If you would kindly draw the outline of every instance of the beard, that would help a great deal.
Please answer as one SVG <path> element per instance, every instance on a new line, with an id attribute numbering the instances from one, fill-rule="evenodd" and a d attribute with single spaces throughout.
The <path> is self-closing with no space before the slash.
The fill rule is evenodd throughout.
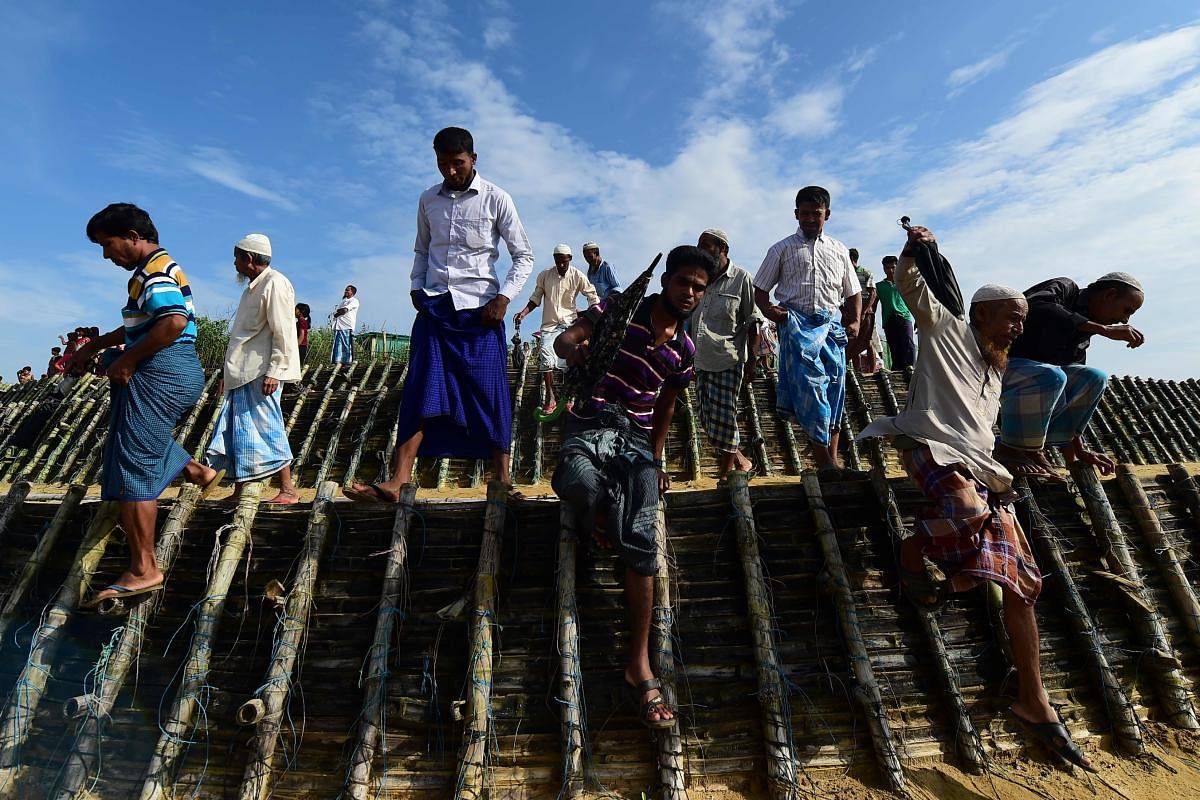
<path id="1" fill-rule="evenodd" d="M 693 312 L 684 310 L 680 308 L 673 303 L 665 292 L 661 296 L 663 306 L 668 313 L 678 321 L 682 322 L 688 319 Z"/>
<path id="2" fill-rule="evenodd" d="M 241 286 L 246 285 L 249 281 L 248 277 L 241 272 L 237 272 L 235 278 L 237 285 Z"/>
<path id="3" fill-rule="evenodd" d="M 1009 346 L 1000 344 L 991 340 L 981 339 L 980 344 L 980 349 L 986 363 L 993 368 L 999 373 L 1003 374 L 1006 369 L 1008 362 L 1008 354 Z"/>

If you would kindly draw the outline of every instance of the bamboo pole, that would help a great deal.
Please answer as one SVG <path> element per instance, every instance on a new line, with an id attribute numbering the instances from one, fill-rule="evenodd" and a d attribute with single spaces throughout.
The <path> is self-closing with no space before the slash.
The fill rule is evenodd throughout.
<path id="1" fill-rule="evenodd" d="M 492 721 L 491 698 L 493 658 L 493 629 L 496 607 L 496 579 L 501 541 L 506 515 L 507 486 L 498 481 L 489 481 L 482 540 L 472 595 L 473 611 L 470 621 L 470 653 L 464 737 L 457 777 L 455 794 L 458 800 L 476 800 L 484 796 L 488 780 L 487 744 Z"/>
<path id="2" fill-rule="evenodd" d="M 745 472 L 734 470 L 729 473 L 728 484 L 737 530 L 737 543 L 745 584 L 758 683 L 758 698 L 763 714 L 763 730 L 771 797 L 775 800 L 788 800 L 795 797 L 798 789 L 795 743 L 791 731 L 787 689 L 774 638 L 774 616 L 770 596 L 764 576 L 756 526 Z M 903 785 L 891 787 L 903 791 Z"/>
<path id="3" fill-rule="evenodd" d="M 1156 381 L 1152 384 L 1142 378 L 1134 377 L 1128 380 L 1146 408 L 1153 413 L 1153 419 L 1157 421 L 1161 434 L 1170 442 L 1176 455 L 1181 459 L 1192 459 L 1196 456 L 1192 445 L 1195 439 L 1184 432 L 1184 421 L 1171 411 L 1169 406 L 1173 404 L 1166 381 Z"/>
<path id="4" fill-rule="evenodd" d="M 794 432 L 789 421 L 780 415 L 775 409 L 776 428 L 783 430 L 783 439 L 787 468 L 792 475 L 800 475 L 803 467 L 798 445 Z M 773 394 L 777 397 L 778 387 L 777 371 L 772 370 L 768 373 L 767 378 Z"/>
<path id="5" fill-rule="evenodd" d="M 1173 413 L 1185 422 L 1190 432 L 1190 437 L 1195 451 L 1200 455 L 1200 419 L 1196 414 L 1197 405 L 1194 400 L 1190 400 L 1187 392 L 1182 384 L 1170 379 L 1166 384 L 1177 404 Z"/>
<path id="6" fill-rule="evenodd" d="M 229 590 L 246 546 L 259 505 L 263 481 L 250 481 L 245 484 L 231 524 L 217 531 L 218 542 L 221 532 L 228 531 L 227 539 L 220 546 L 217 562 L 196 612 L 195 628 L 184 665 L 180 686 L 165 721 L 160 723 L 161 735 L 145 772 L 139 800 L 160 800 L 169 795 L 173 774 L 207 685 L 213 645 Z"/>
<path id="7" fill-rule="evenodd" d="M 365 421 L 355 438 L 357 443 L 349 462 L 343 478 L 343 486 L 348 486 L 354 482 L 356 473 L 360 463 L 365 445 L 380 409 L 388 393 L 386 384 L 390 371 L 390 364 L 385 366 L 374 389 L 375 396 Z M 407 364 L 402 369 L 398 384 L 402 386 L 407 370 Z"/>
<path id="8" fill-rule="evenodd" d="M 56 444 L 45 457 L 41 468 L 33 480 L 37 483 L 45 483 L 51 474 L 53 466 L 71 441 L 77 429 L 83 424 L 84 420 L 89 419 L 93 409 L 102 396 L 107 396 L 108 392 L 107 387 L 102 385 L 96 385 L 93 390 L 83 401 L 82 405 L 77 412 L 73 412 L 65 416 L 66 428 L 57 435 Z M 36 467 L 36 459 L 31 465 Z"/>
<path id="9" fill-rule="evenodd" d="M 3 412 L 0 418 L 0 436 L 6 436 L 9 432 L 33 395 L 44 389 L 36 382 L 20 384 L 15 387 L 10 386 L 4 399 Z M 4 442 L 0 440 L 0 446 Z"/>
<path id="10" fill-rule="evenodd" d="M 201 412 L 208 400 L 215 385 L 222 377 L 223 369 L 215 369 L 208 377 L 203 387 L 200 399 L 192 408 L 184 420 L 175 439 L 182 444 L 185 443 L 199 418 Z M 220 397 L 216 401 L 219 410 Z"/>
<path id="11" fill-rule="evenodd" d="M 401 402 L 397 404 L 396 415 L 389 427 L 383 454 L 383 467 L 381 471 L 384 481 L 390 477 L 390 471 L 394 452 L 397 445 L 398 435 L 399 413 L 402 397 Z M 400 381 L 402 395 L 408 372 L 408 364 L 404 365 Z"/>
<path id="12" fill-rule="evenodd" d="M 1146 430 L 1151 433 L 1158 448 L 1160 457 L 1163 462 L 1184 458 L 1177 443 L 1158 412 L 1157 403 L 1144 392 L 1140 383 L 1128 377 L 1110 379 L 1110 384 L 1115 383 L 1120 386 L 1128 404 L 1134 408 L 1144 422 Z"/>
<path id="13" fill-rule="evenodd" d="M 1100 483 L 1095 467 L 1076 463 L 1070 470 L 1078 490 L 1082 496 L 1097 540 L 1107 553 L 1110 570 L 1134 584 L 1128 589 L 1137 601 L 1131 609 L 1131 617 L 1148 647 L 1171 661 L 1175 661 L 1175 654 L 1152 598 L 1146 589 L 1115 515 Z M 1155 660 L 1150 662 L 1156 678 L 1158 698 L 1174 727 L 1192 730 L 1200 729 L 1192 703 L 1189 686 L 1177 662 L 1173 665 Z"/>
<path id="14" fill-rule="evenodd" d="M 1196 460 L 1200 455 L 1200 423 L 1191 415 L 1186 402 L 1175 381 L 1164 381 L 1156 381 L 1156 387 L 1161 395 L 1166 398 L 1167 404 L 1166 413 L 1180 429 L 1186 451 L 1185 456 L 1190 460 Z"/>
<path id="15" fill-rule="evenodd" d="M 1172 481 L 1172 485 L 1183 500 L 1191 518 L 1195 531 L 1200 534 L 1200 482 L 1188 472 L 1187 468 L 1177 462 L 1167 466 L 1169 476 Z"/>
<path id="16" fill-rule="evenodd" d="M 273 770 L 284 715 L 291 692 L 293 677 L 303 641 L 309 627 L 309 620 L 314 599 L 313 594 L 328 531 L 332 498 L 337 493 L 337 484 L 331 481 L 321 484 L 313 504 L 304 541 L 304 549 L 288 594 L 284 613 L 278 624 L 272 654 L 263 684 L 255 693 L 256 697 L 242 704 L 237 713 L 238 722 L 255 725 L 255 731 L 248 760 L 238 794 L 239 800 L 264 800 L 270 794 Z"/>
<path id="17" fill-rule="evenodd" d="M 0 453 L 7 446 L 24 421 L 56 387 L 57 381 L 52 379 L 37 382 L 35 389 L 29 393 L 27 397 L 16 404 L 16 411 L 11 420 L 0 441 Z"/>
<path id="18" fill-rule="evenodd" d="M 1180 614 L 1184 629 L 1193 647 L 1200 652 L 1200 603 L 1184 571 L 1174 547 L 1167 537 L 1136 474 L 1127 465 L 1121 464 L 1117 466 L 1117 479 L 1146 543 L 1152 548 L 1173 599 Z"/>
<path id="19" fill-rule="evenodd" d="M 18 481 L 10 486 L 9 490 L 0 504 L 0 543 L 4 542 L 3 538 L 9 526 L 18 514 L 21 507 L 31 490 L 31 484 L 26 481 Z"/>
<path id="20" fill-rule="evenodd" d="M 764 435 L 757 403 L 752 384 L 743 381 L 742 389 L 750 425 L 751 444 L 754 449 L 754 453 L 762 467 L 764 476 L 772 476 L 774 472 Z"/>
<path id="21" fill-rule="evenodd" d="M 386 732 L 383 713 L 387 692 L 387 678 L 389 674 L 389 658 L 394 641 L 405 618 L 408 587 L 407 561 L 408 557 L 407 537 L 414 511 L 416 487 L 412 482 L 401 487 L 388 554 L 374 636 L 359 683 L 364 693 L 363 709 L 358 721 L 356 742 L 344 783 L 343 795 L 354 800 L 367 800 L 372 782 L 375 751 Z"/>
<path id="22" fill-rule="evenodd" d="M 300 477 L 305 463 L 312 448 L 321 425 L 322 418 L 329 406 L 334 395 L 331 378 L 324 391 L 310 426 L 302 444 L 292 463 L 293 478 L 298 486 L 300 483 Z M 352 363 L 347 370 L 347 382 L 351 379 L 356 365 Z M 340 364 L 334 367 L 333 373 L 336 373 Z"/>
<path id="23" fill-rule="evenodd" d="M 576 560 L 578 541 L 576 518 L 573 510 L 567 502 L 560 502 L 560 530 L 556 576 L 557 590 L 557 647 L 559 658 L 558 702 L 561 709 L 561 739 L 563 754 L 563 775 L 560 796 L 568 800 L 578 800 L 583 794 L 583 766 L 584 744 L 587 738 L 586 721 L 584 714 L 578 614 L 576 591 Z"/>
<path id="24" fill-rule="evenodd" d="M 213 435 L 223 405 L 225 401 L 225 392 L 220 397 L 216 398 L 213 408 L 205 427 L 198 438 L 196 446 L 192 453 L 194 459 L 198 461 L 202 460 L 204 456 L 208 445 Z"/>
<path id="25" fill-rule="evenodd" d="M 654 674 L 662 684 L 661 692 L 664 700 L 675 710 L 676 726 L 658 731 L 655 737 L 657 746 L 657 764 L 663 800 L 687 800 L 683 745 L 680 730 L 682 723 L 675 684 L 675 659 L 673 649 L 674 610 L 671 597 L 671 577 L 664 504 L 660 498 L 656 518 L 656 544 L 657 554 L 656 573 L 653 584 L 655 596 L 652 617 L 650 649 Z"/>
<path id="26" fill-rule="evenodd" d="M 96 434 L 95 443 L 87 450 L 87 456 L 71 478 L 71 482 L 89 484 L 87 478 L 89 474 L 98 473 L 99 469 L 98 465 L 101 461 L 108 437 L 109 429 L 107 424 Z M 107 404 L 111 407 L 111 401 Z"/>
<path id="27" fill-rule="evenodd" d="M 1130 434 L 1126 422 L 1131 419 L 1126 416 L 1119 415 L 1114 412 L 1113 405 L 1115 398 L 1106 390 L 1101 396 L 1099 407 L 1116 433 L 1117 437 L 1124 445 L 1131 462 L 1139 464 L 1153 463 L 1153 457 L 1148 455 L 1141 437 L 1136 440 Z"/>
<path id="28" fill-rule="evenodd" d="M 535 417 L 534 449 L 533 458 L 532 484 L 538 484 L 542 477 L 544 464 L 543 441 L 544 423 Z M 537 385 L 537 405 L 540 410 L 544 406 L 546 397 L 546 388 L 543 380 L 539 379 Z"/>
<path id="29" fill-rule="evenodd" d="M 50 524 L 40 536 L 33 552 L 22 566 L 21 571 L 12 588 L 5 597 L 0 612 L 0 647 L 3 643 L 5 635 L 16 617 L 19 608 L 40 572 L 61 534 L 80 504 L 86 492 L 86 487 L 78 484 L 71 484 L 65 493 Z M 23 482 L 15 485 L 13 489 L 23 485 L 28 492 L 29 484 Z"/>
<path id="30" fill-rule="evenodd" d="M 1105 410 L 1105 405 L 1102 401 L 1097 406 L 1087 428 L 1102 447 L 1113 455 L 1117 461 L 1131 463 L 1135 460 L 1133 455 L 1127 448 L 1122 438 L 1118 435 L 1109 419 Z"/>
<path id="31" fill-rule="evenodd" d="M 518 373 L 518 379 L 513 393 L 513 401 L 510 450 L 510 471 L 514 484 L 521 463 L 519 441 L 519 430 L 522 420 L 520 409 L 523 398 L 529 363 L 531 359 L 524 342 L 521 347 L 524 354 Z"/>
<path id="32" fill-rule="evenodd" d="M 326 446 L 325 454 L 314 482 L 317 487 L 323 485 L 336 457 L 337 448 L 346 425 L 352 408 L 359 392 L 368 382 L 377 362 L 368 362 L 367 367 L 360 379 L 352 385 L 348 392 L 334 430 Z M 388 367 L 386 361 L 383 365 L 383 370 L 386 375 Z"/>
<path id="33" fill-rule="evenodd" d="M 684 413 L 683 418 L 684 427 L 687 438 L 688 479 L 694 481 L 700 477 L 700 459 L 699 426 L 693 404 L 694 394 L 690 387 L 685 387 L 682 393 L 682 400 Z"/>
<path id="34" fill-rule="evenodd" d="M 100 734 L 103 723 L 108 717 L 130 670 L 140 655 L 147 627 L 161 600 L 161 595 L 157 598 L 138 603 L 130 611 L 111 656 L 102 656 L 95 671 L 97 678 L 90 694 L 70 699 L 63 709 L 67 717 L 83 717 L 70 753 L 59 774 L 59 780 L 53 797 L 57 800 L 72 800 L 86 796 L 86 787 L 100 764 Z M 165 577 L 170 577 L 189 522 L 200 495 L 200 488 L 188 483 L 181 490 L 164 524 L 155 549 L 155 558 Z M 125 609 L 121 600 L 109 605 L 114 609 Z M 106 607 L 102 604 L 100 613 L 106 613 Z"/>
<path id="35" fill-rule="evenodd" d="M 50 443 L 58 433 L 63 420 L 67 415 L 68 410 L 74 409 L 79 399 L 90 385 L 93 377 L 91 374 L 85 374 L 71 387 L 66 396 L 61 399 L 26 452 L 24 458 L 15 458 L 3 475 L 0 482 L 10 481 L 23 474 L 38 462 L 50 447 Z"/>
<path id="36" fill-rule="evenodd" d="M 1137 435 L 1137 440 L 1142 449 L 1148 464 L 1161 463 L 1170 460 L 1165 447 L 1135 401 L 1128 396 L 1124 386 L 1118 378 L 1114 378 L 1109 381 L 1105 394 L 1120 405 L 1122 415 L 1132 423 Z"/>
<path id="37" fill-rule="evenodd" d="M 13 779 L 19 762 L 19 751 L 29 736 L 64 634 L 65 627 L 90 581 L 103 555 L 110 536 L 116 526 L 118 506 L 116 502 L 104 502 L 99 505 L 78 549 L 70 571 L 51 602 L 43 613 L 41 622 L 33 635 L 29 655 L 4 710 L 0 736 L 0 797 L 12 796 Z"/>
<path id="38" fill-rule="evenodd" d="M 314 391 L 314 386 L 308 385 L 298 394 L 286 424 L 287 432 L 291 432 L 299 417 L 300 413 L 308 398 Z M 344 364 L 339 362 L 329 366 L 328 376 L 320 392 L 323 403 L 327 403 L 334 382 Z M 351 372 L 355 366 L 352 362 L 348 367 Z M 314 374 L 314 380 L 318 377 L 319 372 Z"/>
<path id="39" fill-rule="evenodd" d="M 878 382 L 884 404 L 886 415 L 893 416 L 899 414 L 901 410 L 894 389 L 891 378 L 891 373 L 886 370 L 880 370 L 875 373 L 877 382 Z"/>

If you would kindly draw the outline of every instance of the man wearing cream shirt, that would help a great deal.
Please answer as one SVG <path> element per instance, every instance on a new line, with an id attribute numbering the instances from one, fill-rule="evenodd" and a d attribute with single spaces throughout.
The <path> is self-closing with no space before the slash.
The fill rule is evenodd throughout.
<path id="1" fill-rule="evenodd" d="M 265 234 L 251 233 L 234 246 L 234 265 L 241 282 L 248 282 L 231 326 L 222 375 L 223 401 L 212 439 L 207 448 L 206 461 L 217 469 L 225 469 L 235 482 L 234 502 L 245 483 L 279 474 L 280 491 L 267 503 L 289 505 L 299 500 L 291 476 L 292 455 L 280 403 L 280 383 L 298 381 L 301 374 L 294 316 L 295 292 L 288 278 L 270 266 L 272 245 Z"/>

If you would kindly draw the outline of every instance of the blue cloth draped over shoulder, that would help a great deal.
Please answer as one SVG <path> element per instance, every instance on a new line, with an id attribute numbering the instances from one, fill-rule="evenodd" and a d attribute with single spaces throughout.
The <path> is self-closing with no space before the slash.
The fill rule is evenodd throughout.
<path id="1" fill-rule="evenodd" d="M 814 443 L 829 445 L 833 426 L 840 424 L 845 400 L 845 348 L 848 342 L 845 330 L 828 309 L 807 315 L 789 306 L 787 319 L 778 325 L 779 351 L 777 409 L 780 414 L 795 421 Z"/>
<path id="2" fill-rule="evenodd" d="M 176 341 L 147 358 L 138 365 L 128 385 L 111 384 L 111 398 L 109 430 L 103 457 L 102 500 L 143 501 L 156 500 L 192 458 L 173 438 L 173 430 L 185 413 L 200 400 L 205 378 L 193 342 Z"/>
<path id="3" fill-rule="evenodd" d="M 398 441 L 405 442 L 423 428 L 424 434 L 417 454 L 431 457 L 490 458 L 493 450 L 509 451 L 511 443 L 512 411 L 507 371 L 507 350 L 504 324 L 488 327 L 482 324 L 482 308 L 455 310 L 449 293 L 433 296 L 417 291 L 413 296 L 419 308 L 410 343 L 410 360 L 398 415 Z"/>

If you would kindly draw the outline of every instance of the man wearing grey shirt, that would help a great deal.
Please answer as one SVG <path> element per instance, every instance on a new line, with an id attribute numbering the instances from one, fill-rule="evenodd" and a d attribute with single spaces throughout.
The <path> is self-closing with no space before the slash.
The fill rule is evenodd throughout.
<path id="1" fill-rule="evenodd" d="M 504 320 L 510 300 L 520 293 L 533 267 L 533 252 L 510 195 L 475 171 L 477 156 L 470 131 L 452 126 L 439 131 L 432 142 L 443 181 L 424 191 L 419 201 L 414 263 L 411 275 L 411 298 L 417 310 L 410 345 L 410 361 L 398 416 L 397 446 L 389 480 L 378 484 L 355 484 L 344 493 L 356 501 L 397 503 L 402 485 L 410 482 L 416 456 L 493 459 L 499 481 L 509 484 L 509 456 L 512 406 L 507 378 L 507 351 Z M 513 263 L 502 281 L 496 270 L 499 241 L 504 240 Z"/>

